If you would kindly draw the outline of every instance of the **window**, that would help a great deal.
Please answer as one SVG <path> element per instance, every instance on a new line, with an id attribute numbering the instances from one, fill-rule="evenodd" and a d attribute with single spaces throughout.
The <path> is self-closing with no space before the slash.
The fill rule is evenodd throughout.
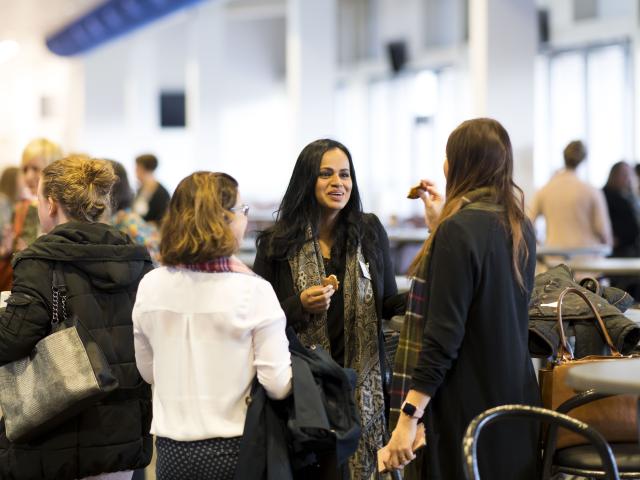
<path id="1" fill-rule="evenodd" d="M 586 48 L 554 53 L 538 64 L 537 80 L 536 127 L 536 164 L 535 181 L 537 188 L 545 183 L 554 172 L 564 166 L 562 152 L 569 141 L 577 139 L 583 140 L 587 144 L 588 154 L 586 162 L 578 171 L 581 176 L 593 185 L 599 187 L 605 183 L 612 164 L 624 159 L 633 161 L 633 121 L 629 50 L 627 42 L 611 45 Z"/>
<path id="2" fill-rule="evenodd" d="M 446 139 L 458 120 L 452 112 L 456 111 L 455 105 L 462 101 L 456 93 L 457 76 L 454 69 L 447 68 L 437 71 L 429 70 L 409 71 L 391 78 L 383 78 L 362 82 L 355 81 L 338 86 L 336 98 L 336 130 L 338 138 L 345 143 L 352 153 L 365 210 L 377 213 L 387 222 L 422 216 L 422 206 L 419 202 L 403 201 L 409 188 L 419 179 L 428 178 L 437 182 L 440 188 L 444 188 L 444 176 L 442 169 L 445 156 Z"/>

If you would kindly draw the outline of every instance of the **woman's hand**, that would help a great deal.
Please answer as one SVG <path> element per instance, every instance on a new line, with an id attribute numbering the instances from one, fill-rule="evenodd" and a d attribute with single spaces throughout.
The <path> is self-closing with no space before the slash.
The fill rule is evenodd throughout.
<path id="1" fill-rule="evenodd" d="M 392 434 L 389 442 L 386 447 L 388 451 L 388 458 L 385 459 L 384 463 L 386 470 L 402 469 L 416 457 L 413 450 L 418 429 L 417 423 L 417 419 L 401 414 L 396 427 Z"/>
<path id="2" fill-rule="evenodd" d="M 420 197 L 424 203 L 425 207 L 425 222 L 428 229 L 432 231 L 439 219 L 444 203 L 444 196 L 438 192 L 433 182 L 424 179 L 420 181 L 419 187 Z"/>
<path id="3" fill-rule="evenodd" d="M 319 314 L 327 311 L 330 305 L 330 298 L 336 292 L 331 284 L 326 286 L 316 286 L 310 287 L 301 292 L 300 297 L 304 310 L 312 314 Z"/>

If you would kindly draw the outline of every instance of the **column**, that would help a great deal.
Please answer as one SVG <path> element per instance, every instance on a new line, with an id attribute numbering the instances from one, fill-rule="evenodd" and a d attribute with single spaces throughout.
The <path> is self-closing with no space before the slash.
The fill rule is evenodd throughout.
<path id="1" fill-rule="evenodd" d="M 294 151 L 298 152 L 305 145 L 315 139 L 332 135 L 334 130 L 334 99 L 336 59 L 336 0 L 287 0 L 287 86 L 292 109 Z"/>
<path id="2" fill-rule="evenodd" d="M 471 0 L 469 5 L 469 61 L 472 108 L 473 115 L 477 117 L 486 116 L 500 121 L 510 134 L 514 152 L 514 174 L 516 183 L 524 190 L 528 200 L 533 194 L 534 94 L 534 65 L 537 48 L 537 14 L 535 0 Z"/>

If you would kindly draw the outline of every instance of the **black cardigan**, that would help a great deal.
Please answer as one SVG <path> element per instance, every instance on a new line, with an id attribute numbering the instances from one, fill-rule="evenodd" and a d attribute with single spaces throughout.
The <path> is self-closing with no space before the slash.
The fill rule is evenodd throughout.
<path id="1" fill-rule="evenodd" d="M 68 293 L 68 311 L 77 314 L 96 339 L 120 384 L 120 388 L 56 428 L 29 443 L 13 444 L 6 439 L 4 420 L 0 420 L 0 479 L 5 480 L 26 480 L 43 479 L 72 480 L 102 473 L 143 468 L 150 462 L 152 453 L 151 422 L 151 388 L 141 378 L 136 368 L 133 339 L 132 310 L 138 285 L 143 276 L 153 268 L 146 248 L 136 245 L 124 234 L 105 224 L 70 222 L 58 226 L 48 234 L 40 237 L 28 248 L 19 254 L 14 262 L 14 283 L 6 310 L 0 310 L 0 365 L 19 359 L 30 353 L 35 344 L 49 333 L 52 298 L 52 274 L 56 260 L 61 262 Z"/>
<path id="2" fill-rule="evenodd" d="M 403 315 L 406 307 L 406 294 L 398 294 L 394 270 L 390 257 L 388 237 L 384 228 L 377 217 L 373 214 L 364 214 L 363 220 L 375 233 L 377 237 L 375 244 L 377 252 L 376 259 L 365 258 L 369 266 L 376 305 L 382 369 L 384 369 L 384 345 L 381 324 L 382 319 L 389 319 L 395 315 Z M 272 284 L 287 318 L 287 324 L 292 326 L 296 330 L 299 325 L 307 320 L 307 314 L 304 310 L 299 296 L 295 292 L 295 288 L 288 260 L 268 258 L 265 251 L 266 238 L 258 245 L 256 258 L 253 266 L 253 270 Z"/>
<path id="3" fill-rule="evenodd" d="M 535 260 L 535 240 L 529 224 L 524 233 L 529 253 L 528 260 L 521 268 L 526 291 L 521 290 L 513 274 L 511 240 L 498 216 L 494 213 L 467 208 L 445 221 L 436 232 L 426 273 L 427 292 L 424 307 L 425 323 L 422 348 L 418 363 L 413 373 L 413 388 L 432 396 L 426 415 L 429 480 L 464 479 L 460 446 L 467 425 L 477 415 L 487 409 L 502 404 L 539 405 L 539 395 L 534 371 L 528 351 L 528 304 L 534 278 Z M 483 439 L 479 451 L 480 471 L 484 479 L 525 480 L 536 478 L 537 427 L 531 422 L 512 422 L 493 426 Z"/>

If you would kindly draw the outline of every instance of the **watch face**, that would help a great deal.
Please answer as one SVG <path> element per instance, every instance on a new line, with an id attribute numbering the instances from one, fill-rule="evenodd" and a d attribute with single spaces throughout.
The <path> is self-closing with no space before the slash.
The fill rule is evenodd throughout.
<path id="1" fill-rule="evenodd" d="M 414 415 L 416 411 L 416 407 L 414 405 L 405 402 L 405 403 L 402 408 L 402 412 L 408 415 L 408 416 L 412 416 Z"/>

